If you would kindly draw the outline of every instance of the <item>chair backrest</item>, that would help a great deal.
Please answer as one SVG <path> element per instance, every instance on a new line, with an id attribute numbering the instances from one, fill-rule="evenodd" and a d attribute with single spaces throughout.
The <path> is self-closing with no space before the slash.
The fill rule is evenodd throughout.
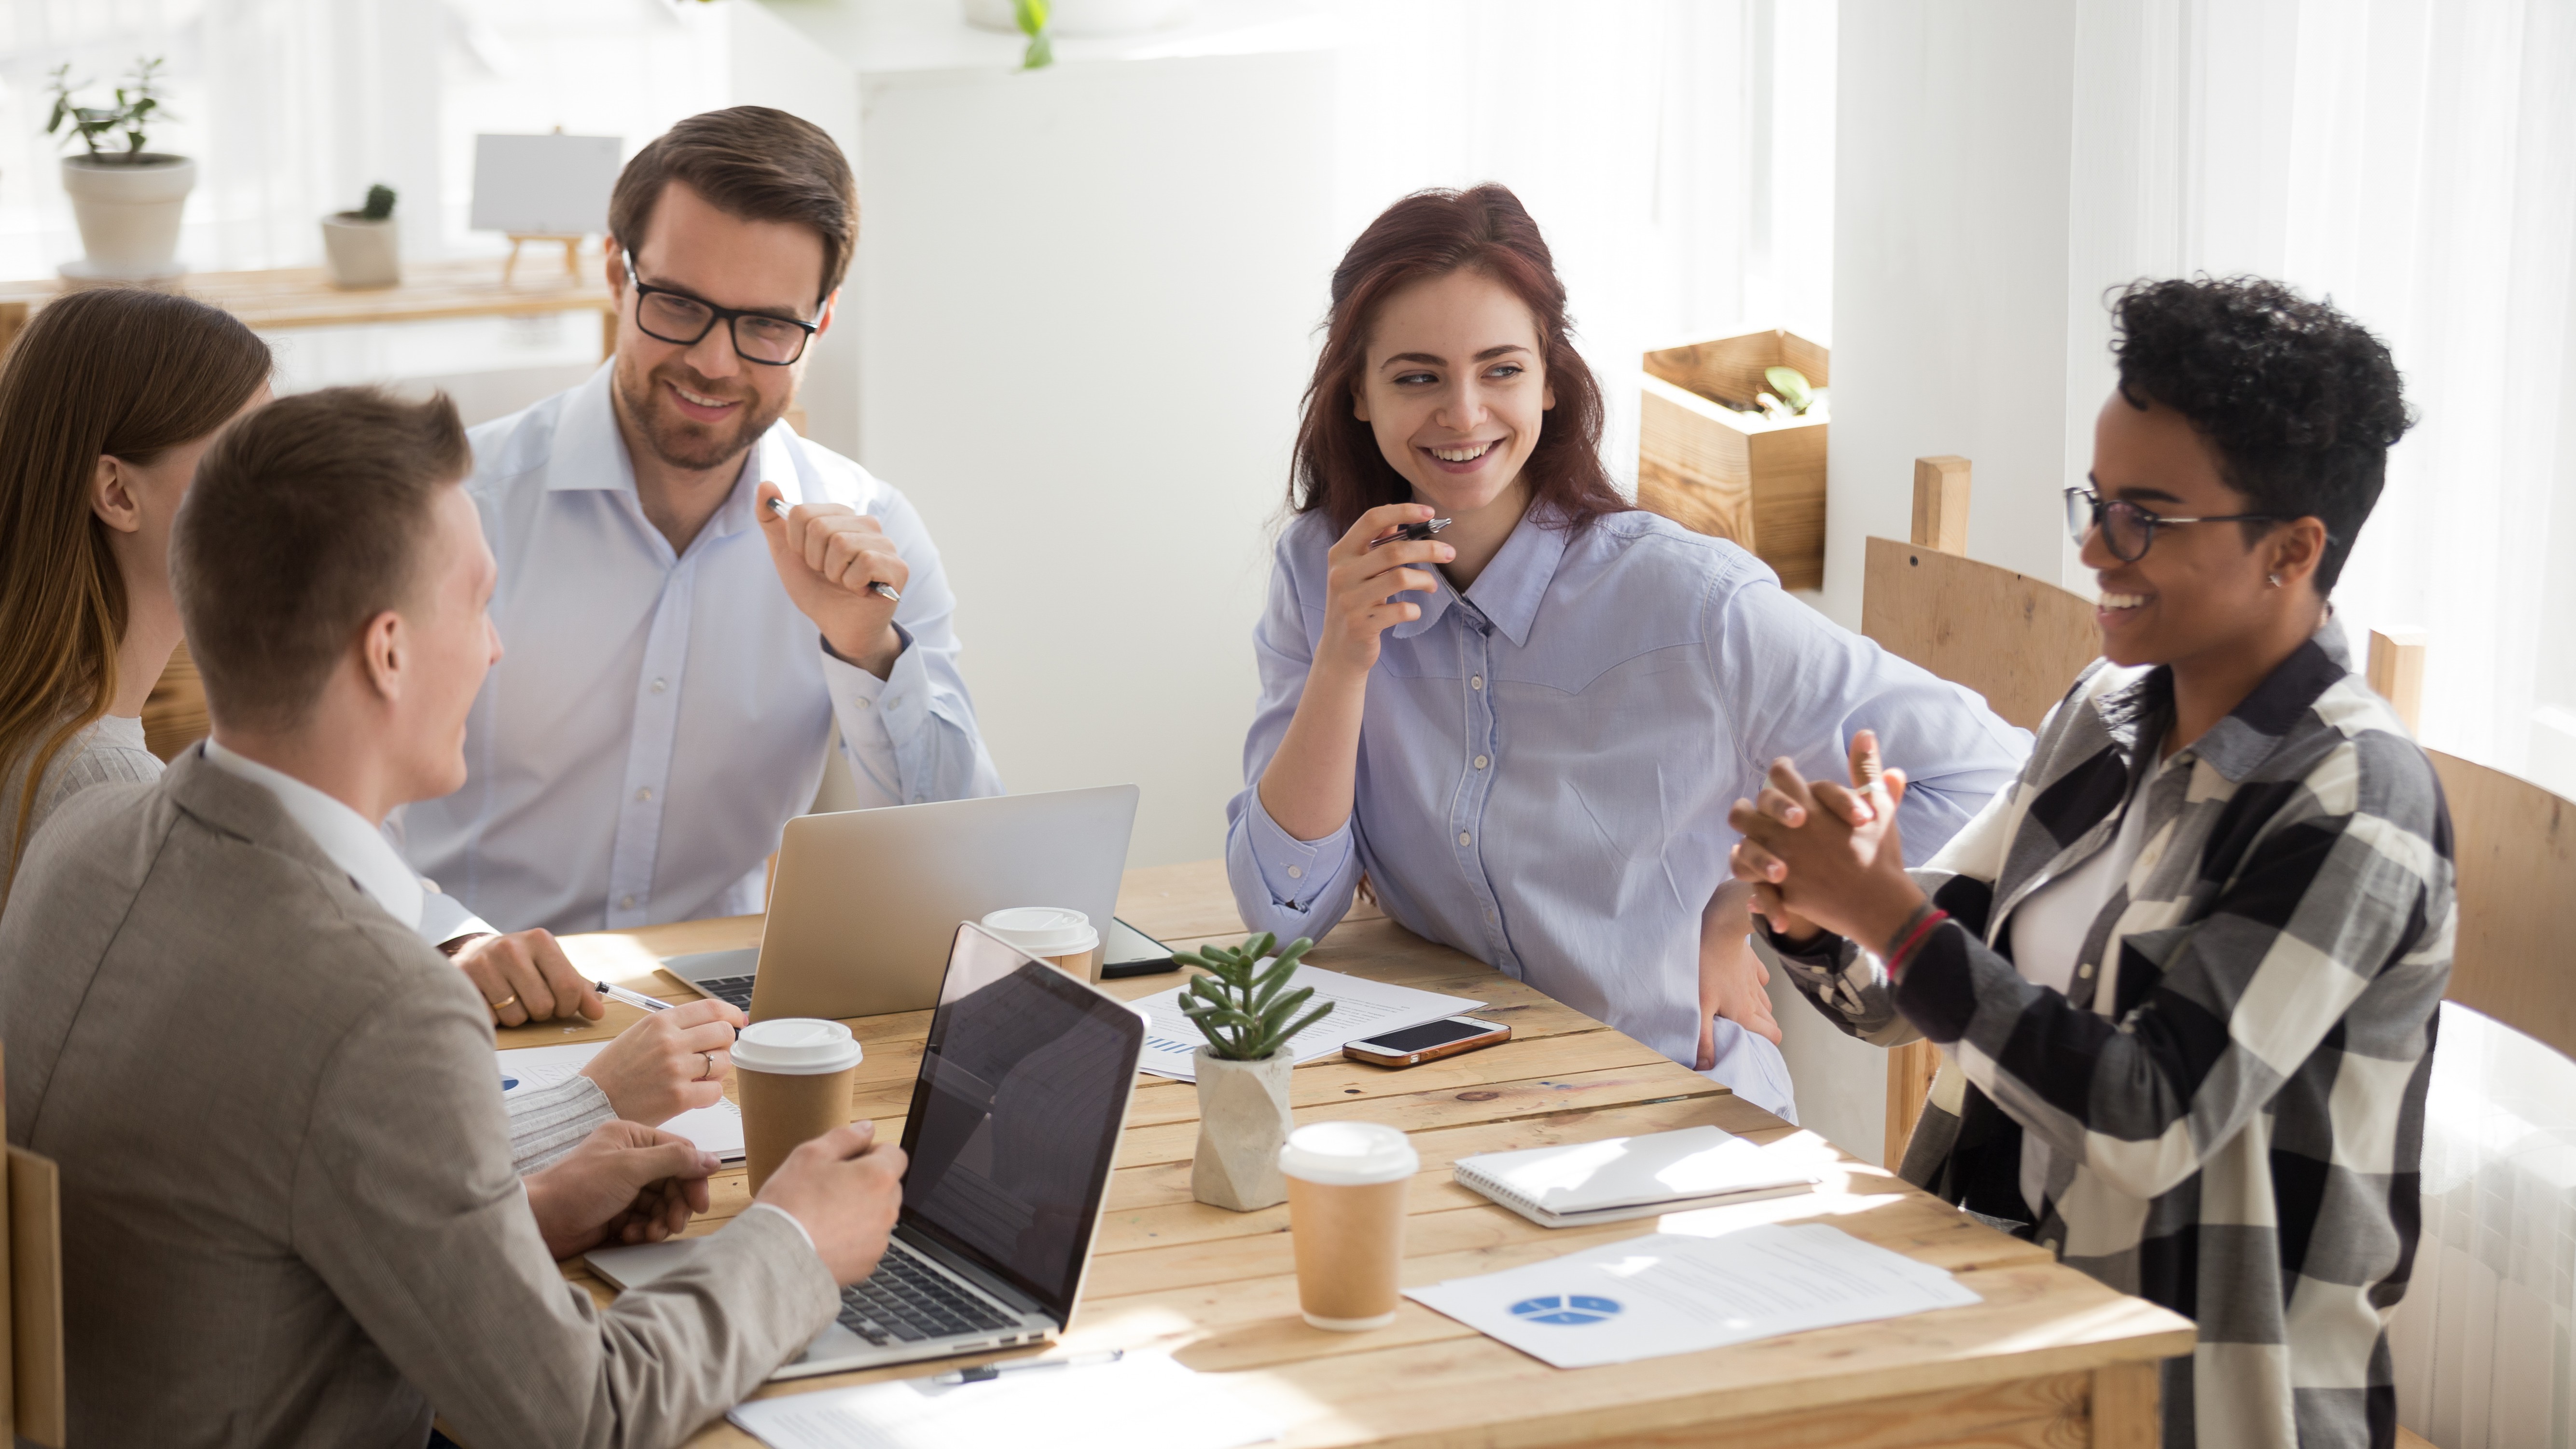
<path id="1" fill-rule="evenodd" d="M 53 1161 L 15 1145 L 5 1148 L 5 1191 L 0 1191 L 0 1208 L 6 1215 L 0 1262 L 0 1443 L 13 1431 L 17 1440 L 61 1449 L 65 1441 L 66 1395 L 64 1381 L 62 1275 L 58 1175 Z"/>
<path id="2" fill-rule="evenodd" d="M 2576 934 L 2576 803 L 2528 780 L 2442 752 L 2427 750 L 2445 791 L 2454 835 L 2457 925 L 2449 999 L 2576 1058 L 2576 992 L 2569 991 L 2567 963 Z M 2417 728 L 2426 645 L 2421 631 L 2373 631 L 2367 665 L 2370 685 L 2389 699 L 2410 730 Z"/>
<path id="3" fill-rule="evenodd" d="M 2034 729 L 2099 650 L 2092 602 L 2061 587 L 1964 556 L 1971 480 L 1969 460 L 1946 455 L 1916 460 L 1912 537 L 1907 543 L 1872 536 L 1866 542 L 1862 633 L 1893 653 L 1983 695 L 1998 715 L 2019 726 Z M 1937 1047 L 1922 1041 L 1889 1052 L 1883 1163 L 1895 1167 L 1919 1118 L 1940 1060 Z"/>

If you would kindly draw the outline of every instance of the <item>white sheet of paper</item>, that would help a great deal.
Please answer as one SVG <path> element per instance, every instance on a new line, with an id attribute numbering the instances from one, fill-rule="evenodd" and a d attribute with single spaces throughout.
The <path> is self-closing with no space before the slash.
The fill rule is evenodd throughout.
<path id="1" fill-rule="evenodd" d="M 727 1415 L 735 1425 L 776 1449 L 993 1449 L 997 1446 L 1033 1446 L 1037 1449 L 1233 1449 L 1279 1437 L 1280 1427 L 1208 1377 L 1196 1374 L 1164 1356 L 1131 1354 L 1117 1363 L 1005 1374 L 989 1382 L 943 1386 L 923 1378 L 745 1402 Z"/>
<path id="2" fill-rule="evenodd" d="M 1329 1016 L 1291 1038 L 1286 1048 L 1299 1064 L 1339 1052 L 1348 1042 L 1472 1011 L 1486 1003 L 1377 982 L 1300 963 L 1287 989 L 1312 986 L 1317 994 L 1301 1007 L 1301 1014 L 1328 1000 L 1335 1008 Z M 1180 1010 L 1182 988 L 1176 987 L 1132 1003 L 1149 1019 L 1139 1070 L 1188 1082 L 1195 1079 L 1194 1054 L 1206 1037 Z"/>
<path id="3" fill-rule="evenodd" d="M 601 1042 L 495 1051 L 506 1095 L 555 1085 L 573 1076 L 608 1044 Z M 720 1098 L 713 1106 L 687 1111 L 660 1125 L 664 1129 L 689 1138 L 701 1148 L 727 1162 L 743 1160 L 747 1153 L 740 1110 L 728 1099 Z"/>
<path id="4" fill-rule="evenodd" d="M 1578 1368 L 1690 1352 L 1815 1328 L 1892 1318 L 1983 1301 L 1948 1273 L 1862 1241 L 1831 1226 L 1758 1224 L 1718 1236 L 1648 1235 L 1600 1246 L 1538 1264 L 1407 1290 L 1407 1296 L 1555 1367 Z"/>

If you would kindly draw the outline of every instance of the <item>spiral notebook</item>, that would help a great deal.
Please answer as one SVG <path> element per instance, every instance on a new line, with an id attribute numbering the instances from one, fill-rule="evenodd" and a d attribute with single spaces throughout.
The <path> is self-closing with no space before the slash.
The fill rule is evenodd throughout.
<path id="1" fill-rule="evenodd" d="M 1766 1155 L 1760 1145 L 1711 1125 L 1633 1137 L 1464 1157 L 1453 1163 L 1454 1180 L 1535 1222 L 1551 1228 L 1628 1219 L 1792 1194 L 1813 1187 L 1819 1179 L 1805 1166 Z"/>

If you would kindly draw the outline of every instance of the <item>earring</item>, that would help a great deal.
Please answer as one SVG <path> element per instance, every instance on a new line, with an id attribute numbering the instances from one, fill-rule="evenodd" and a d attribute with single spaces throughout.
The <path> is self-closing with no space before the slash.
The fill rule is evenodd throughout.
<path id="1" fill-rule="evenodd" d="M 2267 576 L 2267 586 L 2275 588 L 2280 587 L 2282 582 L 2281 577 L 2276 573 L 2269 573 Z"/>

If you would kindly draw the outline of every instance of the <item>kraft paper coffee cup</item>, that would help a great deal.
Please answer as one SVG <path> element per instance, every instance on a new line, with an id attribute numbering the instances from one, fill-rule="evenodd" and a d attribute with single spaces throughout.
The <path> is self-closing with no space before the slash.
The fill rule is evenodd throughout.
<path id="1" fill-rule="evenodd" d="M 780 1018 L 749 1024 L 738 1033 L 731 1050 L 737 1100 L 743 1119 L 750 1190 L 756 1195 L 771 1173 L 801 1144 L 851 1122 L 854 1079 L 864 1051 L 845 1025 L 824 1019 Z"/>
<path id="2" fill-rule="evenodd" d="M 1292 1237 L 1302 1315 L 1314 1327 L 1337 1331 L 1363 1331 L 1391 1324 L 1398 1306 L 1407 1183 L 1420 1169 L 1419 1156 L 1401 1131 L 1381 1124 L 1328 1121 L 1295 1129 L 1279 1153 L 1288 1188 Z"/>
<path id="3" fill-rule="evenodd" d="M 1060 907 L 1020 907 L 993 911 L 979 922 L 987 932 L 1031 955 L 1046 960 L 1078 980 L 1096 981 L 1101 963 L 1100 936 L 1084 912 Z"/>

